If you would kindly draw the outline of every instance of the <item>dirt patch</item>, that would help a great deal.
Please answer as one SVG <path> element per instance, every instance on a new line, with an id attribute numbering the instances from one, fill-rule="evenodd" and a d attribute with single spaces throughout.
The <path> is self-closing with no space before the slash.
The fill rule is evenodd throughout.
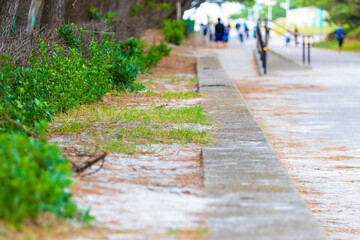
<path id="1" fill-rule="evenodd" d="M 328 147 L 321 149 L 324 151 L 350 151 L 355 149 L 353 148 L 343 146 L 341 147 Z"/>
<path id="2" fill-rule="evenodd" d="M 341 161 L 353 159 L 359 159 L 359 157 L 350 156 L 346 156 L 340 155 L 338 156 L 334 156 L 326 157 L 326 159 L 334 161 Z"/>
<path id="3" fill-rule="evenodd" d="M 272 85 L 270 81 L 249 81 L 245 83 L 241 83 L 241 81 L 235 81 L 237 86 L 242 94 L 263 93 L 274 93 L 281 94 L 285 92 L 286 91 L 296 90 L 309 91 L 327 91 L 327 89 L 326 88 L 313 85 L 291 84 L 283 85 L 273 84 Z"/>

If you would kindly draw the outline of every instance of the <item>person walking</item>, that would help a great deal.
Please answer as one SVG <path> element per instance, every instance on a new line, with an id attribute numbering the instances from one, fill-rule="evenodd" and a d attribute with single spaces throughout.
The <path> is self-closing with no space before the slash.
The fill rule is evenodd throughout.
<path id="1" fill-rule="evenodd" d="M 270 32 L 271 28 L 269 27 L 265 27 L 266 45 L 268 45 L 270 38 Z"/>
<path id="2" fill-rule="evenodd" d="M 249 39 L 249 29 L 245 21 L 244 23 L 244 27 L 246 35 L 246 38 Z"/>
<path id="3" fill-rule="evenodd" d="M 297 48 L 298 44 L 298 41 L 299 31 L 297 27 L 295 27 L 294 32 L 295 45 Z"/>
<path id="4" fill-rule="evenodd" d="M 342 27 L 342 23 L 340 22 L 338 27 L 335 32 L 336 33 L 336 37 L 338 42 L 338 52 L 341 53 L 342 47 L 344 40 L 346 34 L 344 28 Z"/>
<path id="5" fill-rule="evenodd" d="M 222 19 L 218 18 L 218 21 L 216 25 L 215 26 L 215 35 L 216 47 L 219 48 L 220 48 L 220 45 L 223 41 L 225 27 L 224 26 L 221 22 L 221 20 Z"/>
<path id="6" fill-rule="evenodd" d="M 289 29 L 287 29 L 288 30 L 284 33 L 286 44 L 287 49 L 290 45 L 291 39 L 291 33 Z"/>
<path id="7" fill-rule="evenodd" d="M 239 39 L 240 37 L 240 42 L 243 43 L 244 41 L 245 34 L 245 30 L 244 23 L 242 23 L 238 29 Z"/>
<path id="8" fill-rule="evenodd" d="M 229 36 L 230 29 L 230 25 L 226 26 L 224 30 L 223 43 L 223 47 L 227 47 L 228 46 Z"/>

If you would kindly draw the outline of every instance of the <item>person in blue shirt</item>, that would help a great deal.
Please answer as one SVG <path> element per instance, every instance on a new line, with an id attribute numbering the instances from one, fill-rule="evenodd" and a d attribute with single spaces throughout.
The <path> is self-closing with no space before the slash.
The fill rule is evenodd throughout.
<path id="1" fill-rule="evenodd" d="M 223 40 L 223 47 L 227 47 L 228 45 L 229 37 L 230 25 L 226 26 L 225 25 Z"/>
<path id="2" fill-rule="evenodd" d="M 342 23 L 339 23 L 339 27 L 337 28 L 335 32 L 338 43 L 339 48 L 338 50 L 340 54 L 342 47 L 346 33 L 345 35 L 345 31 L 343 27 L 342 28 Z"/>

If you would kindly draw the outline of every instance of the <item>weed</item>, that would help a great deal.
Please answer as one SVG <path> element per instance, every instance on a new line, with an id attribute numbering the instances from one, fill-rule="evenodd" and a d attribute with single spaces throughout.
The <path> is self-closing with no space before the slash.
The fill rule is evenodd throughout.
<path id="1" fill-rule="evenodd" d="M 203 97 L 203 95 L 197 92 L 163 92 L 160 97 L 160 98 L 169 99 L 175 99 L 180 100 L 185 99 L 198 98 Z"/>
<path id="2" fill-rule="evenodd" d="M 67 122 L 61 129 L 67 132 L 73 132 L 80 127 L 85 127 L 84 123 L 95 121 L 112 121 L 128 123 L 131 122 L 143 122 L 166 123 L 186 123 L 209 124 L 203 108 L 198 106 L 181 108 L 177 109 L 173 108 L 158 107 L 154 106 L 146 108 L 139 108 L 135 107 L 125 108 L 118 108 L 114 106 L 104 105 L 86 105 L 82 107 L 70 110 L 68 113 L 59 115 L 56 121 L 62 121 L 69 118 L 70 123 L 76 125 L 76 127 L 69 127 Z"/>
<path id="3" fill-rule="evenodd" d="M 192 142 L 198 144 L 207 144 L 212 141 L 212 137 L 208 131 L 203 130 L 199 131 L 194 129 L 188 128 L 175 128 L 158 124 L 150 124 L 142 123 L 137 126 L 124 128 L 116 129 L 116 133 L 111 137 L 115 140 L 109 144 L 105 146 L 108 149 L 120 153 L 128 154 L 132 154 L 139 153 L 139 148 L 136 146 L 148 146 L 152 144 L 160 143 L 165 144 L 177 143 L 184 144 Z"/>

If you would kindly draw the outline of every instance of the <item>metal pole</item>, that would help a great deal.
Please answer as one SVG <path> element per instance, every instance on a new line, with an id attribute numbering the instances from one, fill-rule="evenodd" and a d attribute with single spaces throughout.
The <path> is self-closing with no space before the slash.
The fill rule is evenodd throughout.
<path id="1" fill-rule="evenodd" d="M 264 75 L 268 74 L 267 73 L 267 48 L 266 45 L 263 49 L 263 61 Z"/>
<path id="2" fill-rule="evenodd" d="M 303 63 L 305 66 L 305 60 L 306 56 L 304 55 L 306 55 L 305 46 L 305 36 L 303 36 L 303 45 L 302 43 L 303 47 Z"/>
<path id="3" fill-rule="evenodd" d="M 311 45 L 310 36 L 308 36 L 308 65 L 310 65 L 311 60 L 310 53 L 311 49 L 310 51 Z"/>

